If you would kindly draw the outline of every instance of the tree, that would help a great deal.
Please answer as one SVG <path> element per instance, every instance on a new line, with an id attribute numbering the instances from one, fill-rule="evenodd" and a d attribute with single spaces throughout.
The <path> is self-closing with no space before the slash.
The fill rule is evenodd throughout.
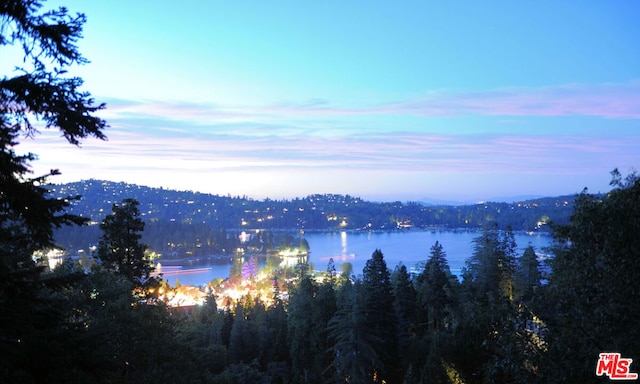
<path id="1" fill-rule="evenodd" d="M 59 170 L 51 170 L 49 174 L 33 178 L 27 176 L 31 172 L 29 163 L 37 158 L 35 154 L 18 155 L 15 151 L 20 134 L 33 138 L 38 132 L 36 122 L 43 122 L 46 128 L 56 127 L 71 144 L 78 145 L 82 139 L 91 136 L 104 139 L 103 130 L 107 123 L 94 114 L 104 107 L 104 103 L 96 106 L 89 93 L 81 91 L 82 79 L 75 77 L 65 78 L 66 69 L 73 64 L 83 64 L 88 61 L 79 53 L 76 44 L 81 35 L 85 17 L 81 14 L 72 17 L 65 8 L 40 13 L 41 2 L 36 0 L 7 0 L 0 7 L 0 17 L 2 24 L 0 31 L 0 45 L 20 45 L 24 52 L 24 62 L 30 66 L 16 68 L 14 77 L 3 76 L 0 80 L 0 181 L 0 218 L 4 232 L 5 224 L 13 224 L 9 233 L 2 234 L 12 236 L 21 235 L 28 236 L 34 247 L 53 247 L 52 228 L 67 224 L 77 224 L 85 221 L 72 215 L 61 214 L 62 210 L 69 205 L 69 200 L 49 198 L 43 185 L 47 177 L 59 174 Z M 15 233 L 16 229 L 14 225 L 22 227 L 21 233 Z"/>
<path id="2" fill-rule="evenodd" d="M 288 338 L 288 317 L 284 302 L 277 297 L 273 305 L 267 308 L 265 323 L 263 342 L 261 357 L 262 364 L 273 368 L 286 366 L 289 361 Z M 275 375 L 276 371 L 271 374 Z"/>
<path id="3" fill-rule="evenodd" d="M 63 225 L 83 224 L 85 219 L 64 213 L 64 210 L 76 196 L 59 199 L 51 198 L 45 185 L 48 177 L 59 174 L 58 170 L 51 170 L 47 175 L 33 177 L 30 163 L 36 159 L 35 153 L 19 154 L 16 149 L 21 136 L 35 137 L 41 124 L 48 128 L 57 128 L 71 144 L 78 145 L 81 140 L 91 136 L 103 139 L 106 123 L 94 114 L 105 105 L 94 105 L 89 93 L 80 91 L 82 80 L 78 78 L 65 78 L 66 70 L 71 64 L 82 64 L 87 61 L 78 53 L 77 44 L 85 19 L 83 15 L 71 16 L 65 8 L 43 12 L 41 2 L 36 0 L 5 0 L 0 5 L 0 46 L 20 45 L 24 54 L 24 67 L 17 67 L 13 75 L 0 76 L 0 341 L 0 354 L 4 357 L 0 367 L 0 382 L 55 381 L 56 374 L 69 362 L 64 360 L 65 345 L 58 342 L 71 339 L 69 333 L 58 327 L 65 320 L 61 317 L 65 310 L 52 301 L 52 295 L 66 287 L 79 277 L 79 273 L 57 277 L 49 276 L 41 278 L 46 266 L 32 261 L 34 250 L 54 247 L 53 230 Z"/>
<path id="4" fill-rule="evenodd" d="M 336 311 L 336 301 L 335 292 L 332 285 L 328 282 L 318 285 L 311 276 L 305 276 L 291 289 L 288 310 L 288 329 L 291 363 L 291 371 L 294 382 L 309 383 L 319 383 L 324 382 L 325 370 L 330 364 L 331 359 L 328 353 L 329 346 L 327 342 L 327 325 Z"/>
<path id="5" fill-rule="evenodd" d="M 459 366 L 471 377 L 480 378 L 488 382 L 515 382 L 527 378 L 520 349 L 514 348 L 521 340 L 520 330 L 516 328 L 518 312 L 513 299 L 513 278 L 516 246 L 511 231 L 507 230 L 501 238 L 496 229 L 485 229 L 481 235 L 474 240 L 474 252 L 463 272 L 463 300 L 461 305 L 462 323 L 458 330 L 459 354 L 456 358 Z"/>
<path id="6" fill-rule="evenodd" d="M 347 280 L 342 286 L 339 294 L 338 307 L 337 311 L 328 324 L 328 337 L 332 345 L 330 349 L 333 355 L 333 359 L 328 369 L 334 374 L 335 382 L 345 382 L 362 383 L 373 382 L 374 372 L 381 367 L 383 363 L 375 349 L 374 344 L 380 344 L 380 339 L 370 332 L 365 315 L 363 297 L 360 293 L 362 289 L 362 283 L 359 279 L 354 282 Z"/>
<path id="7" fill-rule="evenodd" d="M 497 254 L 498 258 L 497 260 L 499 269 L 499 289 L 501 294 L 506 297 L 512 302 L 514 301 L 514 277 L 516 266 L 517 250 L 517 246 L 511 226 L 507 226 L 507 227 L 503 234 Z"/>
<path id="8" fill-rule="evenodd" d="M 545 305 L 541 315 L 547 329 L 546 339 L 549 346 L 548 360 L 542 365 L 545 378 L 553 377 L 558 381 L 586 382 L 593 379 L 593 371 L 599 353 L 613 351 L 640 362 L 640 331 L 637 325 L 640 317 L 640 281 L 637 276 L 640 266 L 640 177 L 634 172 L 623 179 L 617 169 L 612 172 L 612 190 L 604 196 L 588 194 L 586 190 L 576 198 L 574 212 L 568 225 L 556 226 L 554 234 L 555 243 L 551 265 L 552 270 L 546 290 Z"/>
<path id="9" fill-rule="evenodd" d="M 258 273 L 258 261 L 255 256 L 250 258 L 250 260 L 243 263 L 241 270 L 241 275 L 242 279 L 247 281 L 255 279 Z"/>
<path id="10" fill-rule="evenodd" d="M 398 346 L 399 362 L 405 369 L 408 364 L 410 358 L 414 356 L 414 349 L 412 344 L 414 343 L 417 329 L 417 294 L 410 276 L 405 266 L 401 265 L 397 267 L 392 275 L 393 297 L 394 298 L 393 305 L 395 312 L 397 328 L 397 335 L 396 337 Z"/>
<path id="11" fill-rule="evenodd" d="M 422 319 L 434 332 L 444 328 L 447 316 L 447 308 L 454 303 L 452 282 L 454 278 L 450 271 L 446 257 L 446 253 L 440 243 L 437 241 L 431 248 L 430 256 L 423 270 L 417 277 L 417 287 L 419 304 L 423 315 Z"/>
<path id="12" fill-rule="evenodd" d="M 234 319 L 230 335 L 229 356 L 232 362 L 239 363 L 250 363 L 260 358 L 260 348 L 263 344 L 263 338 L 265 326 L 265 311 L 264 304 L 248 295 L 242 297 L 237 303 L 235 308 Z"/>
<path id="13" fill-rule="evenodd" d="M 345 262 L 340 265 L 341 275 L 341 280 L 347 280 L 351 278 L 353 274 L 353 267 L 352 263 L 348 262 Z"/>
<path id="14" fill-rule="evenodd" d="M 367 262 L 363 270 L 362 286 L 364 321 L 365 329 L 370 337 L 370 344 L 381 361 L 380 366 L 372 366 L 371 377 L 376 377 L 378 382 L 384 381 L 397 382 L 402 376 L 398 379 L 394 370 L 397 365 L 398 352 L 397 337 L 397 321 L 393 305 L 394 301 L 393 290 L 389 271 L 382 252 L 377 248 Z"/>
<path id="15" fill-rule="evenodd" d="M 525 250 L 522 256 L 518 260 L 515 276 L 515 285 L 518 295 L 523 302 L 530 303 L 535 297 L 536 291 L 540 289 L 542 276 L 540 270 L 540 264 L 534 249 L 530 244 Z"/>
<path id="16" fill-rule="evenodd" d="M 119 204 L 114 204 L 112 208 L 112 214 L 105 217 L 100 226 L 103 232 L 98 248 L 98 256 L 107 269 L 114 271 L 124 276 L 136 286 L 142 286 L 148 280 L 153 267 L 144 254 L 146 246 L 140 242 L 144 228 L 144 223 L 140 217 L 137 200 L 131 199 L 125 199 Z"/>
<path id="17" fill-rule="evenodd" d="M 293 288 L 289 293 L 290 297 L 288 308 L 289 315 L 288 322 L 288 329 L 293 379 L 299 382 L 309 382 L 315 378 L 319 379 L 322 372 L 322 368 L 317 366 L 315 358 L 319 353 L 317 342 L 318 338 L 316 333 L 318 322 L 311 316 L 313 315 L 314 299 L 317 294 L 317 285 L 311 276 L 304 276 Z"/>
<path id="18" fill-rule="evenodd" d="M 458 283 L 456 277 L 452 275 L 446 258 L 446 252 L 437 240 L 430 250 L 430 255 L 422 271 L 416 278 L 417 304 L 419 311 L 419 320 L 421 337 L 414 363 L 415 371 L 411 376 L 435 383 L 448 382 L 443 361 L 446 353 L 446 349 L 451 343 L 449 339 L 450 331 L 454 329 L 452 325 L 453 311 L 458 300 L 456 295 Z"/>
<path id="19" fill-rule="evenodd" d="M 463 271 L 463 281 L 467 286 L 467 291 L 473 295 L 475 300 L 486 302 L 490 295 L 494 298 L 503 297 L 513 300 L 513 278 L 516 246 L 512 231 L 508 228 L 501 240 L 498 232 L 494 229 L 485 229 L 482 234 L 474 240 L 474 252 Z"/>

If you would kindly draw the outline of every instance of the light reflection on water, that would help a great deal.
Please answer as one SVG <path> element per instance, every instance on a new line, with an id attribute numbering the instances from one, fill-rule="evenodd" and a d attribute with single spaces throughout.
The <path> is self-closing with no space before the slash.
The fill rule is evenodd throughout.
<path id="1" fill-rule="evenodd" d="M 353 267 L 353 274 L 360 275 L 366 263 L 376 249 L 381 249 L 388 267 L 392 270 L 401 263 L 410 269 L 422 262 L 426 262 L 430 254 L 430 249 L 436 241 L 440 242 L 446 254 L 452 273 L 459 275 L 466 259 L 473 254 L 473 240 L 482 233 L 478 231 L 457 230 L 459 231 L 443 230 L 427 231 L 410 230 L 399 232 L 342 232 L 320 233 L 308 232 L 301 235 L 308 241 L 310 249 L 309 262 L 315 270 L 326 270 L 330 258 L 334 259 L 336 270 L 340 271 L 340 265 L 345 262 L 351 263 Z M 175 278 L 183 285 L 203 285 L 216 278 L 224 278 L 228 277 L 232 264 L 215 264 L 207 266 L 208 270 L 195 273 L 164 277 L 171 285 L 175 285 Z M 543 248 L 550 246 L 551 238 L 548 234 L 538 233 L 531 234 L 521 233 L 515 233 L 519 256 L 530 243 L 537 252 L 543 252 Z M 260 258 L 260 266 L 265 265 L 265 258 Z"/>

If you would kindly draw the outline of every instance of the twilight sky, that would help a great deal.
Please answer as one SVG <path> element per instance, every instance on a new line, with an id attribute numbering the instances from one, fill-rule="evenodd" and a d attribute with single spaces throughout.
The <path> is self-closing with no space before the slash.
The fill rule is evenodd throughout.
<path id="1" fill-rule="evenodd" d="M 57 131 L 44 131 L 33 140 L 26 139 L 16 150 L 36 152 L 35 174 L 57 167 L 64 173 L 51 181 L 60 182 L 94 178 L 210 193 L 277 198 L 303 197 L 313 193 L 344 193 L 372 200 L 438 200 L 471 202 L 527 195 L 549 196 L 578 193 L 586 186 L 592 192 L 609 191 L 610 171 L 617 166 L 624 175 L 640 165 L 640 4 L 636 1 L 493 1 L 471 2 L 429 1 L 190 1 L 138 0 L 80 1 L 64 0 L 45 3 L 46 8 L 58 3 L 89 17 L 79 49 L 91 62 L 70 72 L 85 79 L 85 88 L 100 102 L 107 102 L 108 141 L 86 140 L 79 149 L 66 143 Z M 0 47 L 0 73 L 6 74 L 21 61 L 13 49 Z"/>

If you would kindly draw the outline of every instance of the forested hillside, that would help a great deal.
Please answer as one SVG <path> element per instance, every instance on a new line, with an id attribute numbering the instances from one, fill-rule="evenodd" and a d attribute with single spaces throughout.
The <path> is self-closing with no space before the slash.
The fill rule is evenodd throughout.
<path id="1" fill-rule="evenodd" d="M 422 229 L 432 227 L 481 229 L 489 223 L 496 223 L 501 230 L 509 226 L 515 231 L 550 231 L 548 223 L 566 224 L 573 207 L 574 196 L 551 197 L 513 203 L 489 202 L 470 205 L 450 206 L 433 206 L 415 202 L 370 202 L 350 195 L 320 194 L 289 200 L 257 200 L 246 197 L 219 196 L 188 191 L 179 191 L 98 180 L 88 180 L 79 182 L 50 186 L 54 198 L 80 194 L 81 199 L 73 202 L 66 212 L 90 219 L 94 223 L 99 223 L 111 210 L 112 205 L 126 198 L 133 198 L 140 202 L 140 209 L 143 220 L 147 223 L 144 240 L 151 248 L 158 252 L 177 251 L 169 243 L 181 244 L 179 252 L 189 252 L 193 254 L 211 254 L 233 249 L 234 244 L 227 244 L 227 232 L 234 233 L 251 229 L 280 230 L 404 230 L 412 228 Z M 99 231 L 97 226 L 71 228 L 65 227 L 57 231 L 56 238 L 60 245 L 71 250 L 85 247 L 98 239 Z"/>

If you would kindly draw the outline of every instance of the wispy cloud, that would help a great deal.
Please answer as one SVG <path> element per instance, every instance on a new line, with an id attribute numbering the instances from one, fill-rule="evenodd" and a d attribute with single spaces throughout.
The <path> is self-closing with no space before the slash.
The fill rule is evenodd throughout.
<path id="1" fill-rule="evenodd" d="M 312 99 L 300 102 L 281 102 L 260 106 L 238 106 L 176 102 L 109 100 L 106 116 L 114 118 L 149 118 L 153 117 L 171 120 L 182 120 L 186 119 L 204 124 L 215 122 L 268 121 L 309 117 L 357 115 L 412 115 L 425 117 L 458 116 L 587 116 L 592 117 L 636 119 L 640 118 L 640 80 L 626 83 L 594 84 L 577 84 L 541 87 L 514 87 L 481 91 L 447 90 L 430 91 L 416 98 L 371 105 L 361 105 L 357 107 L 342 105 L 335 105 L 325 99 Z"/>
<path id="2" fill-rule="evenodd" d="M 251 195 L 288 196 L 337 190 L 326 185 L 341 185 L 344 192 L 350 193 L 378 181 L 397 191 L 432 188 L 438 175 L 451 175 L 449 179 L 472 185 L 483 175 L 516 175 L 531 181 L 533 189 L 555 177 L 556 183 L 565 182 L 560 175 L 575 178 L 596 173 L 606 175 L 613 168 L 627 169 L 640 163 L 637 147 L 640 132 L 628 128 L 629 121 L 640 117 L 638 97 L 640 82 L 624 85 L 547 87 L 535 89 L 516 88 L 487 92 L 433 92 L 420 99 L 358 108 L 336 107 L 324 99 L 253 107 L 236 107 L 183 102 L 163 102 L 111 100 L 103 114 L 111 126 L 107 131 L 108 141 L 86 140 L 78 150 L 65 142 L 56 131 L 45 131 L 35 140 L 25 140 L 21 149 L 37 153 L 41 160 L 34 163 L 37 174 L 52 168 L 61 168 L 65 181 L 93 177 L 221 193 L 231 189 Z M 518 116 L 506 124 L 502 118 L 450 119 L 455 124 L 479 121 L 479 125 L 457 130 L 446 125 L 447 119 L 433 119 L 437 124 L 404 125 L 406 116 L 422 121 L 421 117 L 460 116 L 467 114 L 486 116 Z M 585 130 L 544 129 L 545 135 L 531 126 L 548 121 L 558 128 L 558 120 L 552 116 L 582 115 L 581 123 L 590 122 Z M 517 130 L 520 121 L 527 121 L 528 130 Z M 501 182 L 507 185 L 513 180 L 505 176 Z M 507 127 L 493 130 L 495 124 Z"/>
<path id="3" fill-rule="evenodd" d="M 640 81 L 636 81 L 624 84 L 610 84 L 588 85 L 581 84 L 532 88 L 507 88 L 487 91 L 473 92 L 440 91 L 428 93 L 421 99 L 390 104 L 381 110 L 391 113 L 413 113 L 426 116 L 477 115 L 502 116 L 588 116 L 608 118 L 640 118 Z"/>
<path id="4" fill-rule="evenodd" d="M 439 190 L 443 197 L 454 191 L 475 194 L 483 180 L 501 184 L 500 189 L 544 194 L 562 187 L 561 191 L 578 192 L 585 186 L 584 180 L 594 174 L 607 175 L 612 168 L 627 169 L 638 164 L 637 137 L 621 137 L 605 139 L 593 136 L 460 135 L 410 133 L 400 134 L 356 134 L 328 137 L 301 134 L 256 136 L 230 134 L 223 131 L 204 137 L 197 134 L 189 135 L 182 130 L 162 132 L 144 129 L 132 130 L 120 127 L 112 127 L 109 141 L 88 140 L 81 148 L 71 147 L 53 132 L 45 132 L 34 141 L 25 141 L 21 147 L 40 155 L 41 160 L 35 162 L 36 174 L 43 174 L 50 168 L 60 168 L 64 174 L 55 181 L 69 181 L 93 177 L 148 185 L 215 193 L 246 194 L 250 196 L 291 197 L 321 192 L 362 194 L 383 189 L 397 196 Z"/>
<path id="5" fill-rule="evenodd" d="M 156 170 L 244 171 L 257 170 L 279 172 L 291 170 L 378 170 L 422 172 L 431 172 L 447 170 L 457 172 L 521 172 L 530 173 L 585 172 L 599 166 L 631 166 L 639 161 L 635 138 L 625 137 L 604 139 L 599 137 L 583 136 L 469 135 L 425 134 L 416 133 L 394 134 L 353 134 L 344 136 L 326 137 L 298 134 L 289 135 L 253 136 L 230 134 L 226 132 L 204 136 L 177 131 L 159 133 L 142 129 L 135 131 L 120 128 L 111 130 L 109 142 L 87 141 L 80 150 L 71 148 L 59 138 L 46 135 L 30 144 L 33 151 L 63 162 L 77 161 L 77 155 L 91 156 L 91 162 L 102 168 L 119 167 L 151 171 Z"/>

